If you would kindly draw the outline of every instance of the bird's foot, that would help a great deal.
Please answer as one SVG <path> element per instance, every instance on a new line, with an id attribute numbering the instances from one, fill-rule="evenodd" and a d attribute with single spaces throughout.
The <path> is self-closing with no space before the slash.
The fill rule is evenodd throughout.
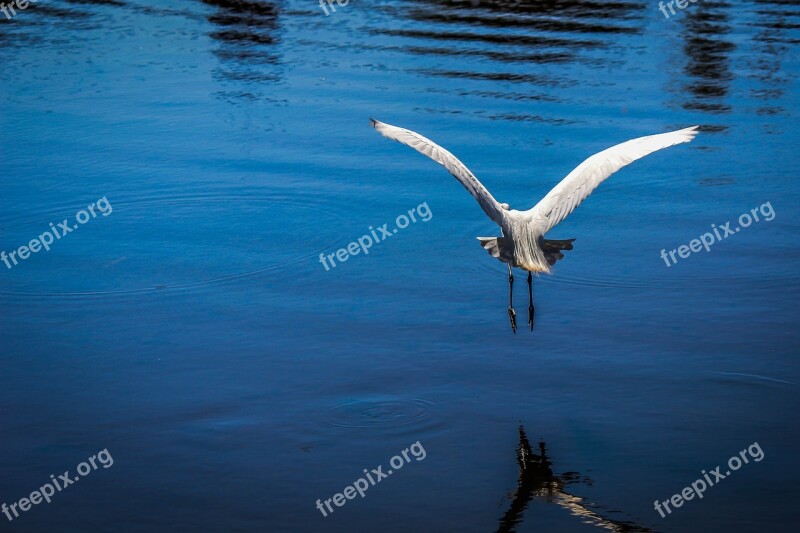
<path id="1" fill-rule="evenodd" d="M 534 326 L 534 308 L 533 306 L 529 306 L 528 310 L 529 314 L 529 322 L 528 322 L 530 329 L 531 332 L 533 332 Z"/>
<path id="2" fill-rule="evenodd" d="M 516 333 L 517 329 L 516 317 L 516 313 L 512 306 L 508 308 L 508 313 L 510 321 L 511 326 L 513 333 Z"/>

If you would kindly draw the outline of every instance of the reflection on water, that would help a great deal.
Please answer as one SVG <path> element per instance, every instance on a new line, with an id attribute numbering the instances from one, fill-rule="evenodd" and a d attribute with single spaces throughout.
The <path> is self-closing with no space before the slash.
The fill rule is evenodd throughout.
<path id="1" fill-rule="evenodd" d="M 426 0 L 422 2 L 402 2 L 386 10 L 399 19 L 398 25 L 387 25 L 370 29 L 371 34 L 397 37 L 397 48 L 408 54 L 453 60 L 446 63 L 437 62 L 427 67 L 415 67 L 414 72 L 427 76 L 456 80 L 448 89 L 435 88 L 431 91 L 455 93 L 460 96 L 509 100 L 521 103 L 559 102 L 564 100 L 563 90 L 586 83 L 565 74 L 570 65 L 594 66 L 597 52 L 615 46 L 621 36 L 637 35 L 642 32 L 646 10 L 640 2 L 563 1 L 555 2 L 493 0 L 477 2 L 467 1 Z M 545 122 L 555 124 L 569 124 L 575 121 L 560 117 L 516 111 L 487 113 L 475 113 L 490 119 Z M 428 112 L 443 112 L 428 107 Z M 409 27 L 407 20 L 413 21 L 415 26 Z"/>
<path id="2" fill-rule="evenodd" d="M 683 52 L 687 60 L 684 71 L 690 80 L 682 87 L 681 94 L 688 97 L 682 104 L 686 110 L 697 110 L 709 113 L 730 113 L 731 107 L 725 101 L 730 89 L 730 84 L 733 77 L 730 71 L 730 55 L 735 49 L 735 45 L 727 39 L 732 29 L 728 12 L 731 6 L 728 2 L 721 2 L 699 3 L 684 11 L 683 15 L 680 19 L 683 25 L 682 31 L 684 42 Z"/>
<path id="3" fill-rule="evenodd" d="M 757 81 L 760 86 L 751 88 L 748 96 L 756 101 L 756 114 L 765 116 L 786 113 L 780 101 L 784 96 L 786 86 L 795 76 L 793 72 L 782 70 L 791 46 L 799 42 L 790 33 L 798 27 L 794 21 L 800 14 L 797 6 L 782 2 L 760 0 L 754 3 L 753 12 L 741 11 L 740 6 L 726 1 L 698 3 L 680 13 L 681 35 L 683 42 L 682 50 L 685 61 L 683 69 L 686 79 L 675 85 L 675 93 L 684 109 L 715 115 L 731 113 L 733 109 L 731 89 L 736 79 L 734 57 L 738 46 L 748 47 L 743 63 L 747 64 L 749 77 Z M 750 39 L 739 44 L 733 28 L 744 26 L 756 28 Z M 727 127 L 720 124 L 706 126 L 706 131 L 725 131 Z"/>
<path id="4" fill-rule="evenodd" d="M 569 485 L 580 483 L 591 485 L 591 480 L 575 472 L 568 472 L 558 475 L 554 474 L 551 461 L 547 455 L 545 443 L 539 442 L 539 453 L 534 453 L 523 426 L 519 427 L 519 443 L 517 449 L 517 462 L 519 466 L 518 486 L 514 494 L 509 508 L 500 520 L 499 533 L 506 533 L 515 531 L 516 526 L 522 522 L 524 510 L 532 499 L 537 498 L 549 503 L 553 503 L 566 510 L 583 523 L 619 533 L 632 532 L 646 533 L 651 531 L 632 522 L 616 520 L 602 516 L 602 513 L 620 514 L 614 511 L 605 510 L 600 506 L 591 503 L 583 498 L 570 494 L 566 489 Z"/>
<path id="5" fill-rule="evenodd" d="M 447 0 L 427 0 L 413 5 L 418 6 L 407 11 L 407 16 L 413 20 L 455 25 L 460 24 L 507 30 L 521 29 L 557 33 L 599 34 L 612 33 L 636 33 L 641 30 L 635 26 L 621 23 L 640 20 L 644 14 L 644 6 L 639 2 L 565 1 L 548 1 L 526 0 L 521 1 L 493 0 L 452 2 Z M 515 40 L 514 34 L 507 34 L 506 42 L 511 43 Z"/>
<path id="6" fill-rule="evenodd" d="M 213 52 L 224 64 L 214 73 L 219 79 L 237 81 L 245 86 L 224 95 L 230 97 L 257 98 L 261 93 L 258 89 L 259 84 L 267 84 L 281 79 L 275 68 L 279 63 L 280 26 L 279 21 L 280 7 L 278 3 L 266 0 L 260 1 L 234 0 L 200 0 L 205 4 L 216 7 L 218 11 L 208 17 L 208 21 L 220 28 L 210 33 L 211 38 L 220 41 L 220 47 Z"/>
<path id="7" fill-rule="evenodd" d="M 756 110 L 759 115 L 770 115 L 785 114 L 786 110 L 780 104 L 788 85 L 796 76 L 795 72 L 784 70 L 785 59 L 792 46 L 799 42 L 792 37 L 792 31 L 797 29 L 798 8 L 780 3 L 761 0 L 756 15 L 756 19 L 752 24 L 758 31 L 752 38 L 753 48 L 757 55 L 749 60 L 752 72 L 751 77 L 756 80 L 757 86 L 752 88 L 750 92 L 752 97 L 760 102 Z"/>

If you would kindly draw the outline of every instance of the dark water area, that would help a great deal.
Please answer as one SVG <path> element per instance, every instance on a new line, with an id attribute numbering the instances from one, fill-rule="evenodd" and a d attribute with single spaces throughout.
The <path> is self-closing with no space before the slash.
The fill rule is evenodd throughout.
<path id="1" fill-rule="evenodd" d="M 697 2 L 664 17 L 657 1 L 369 0 L 322 6 L 312 0 L 258 1 L 40 0 L 8 18 L 0 12 L 0 251 L 19 255 L 0 267 L 0 503 L 17 508 L 0 512 L 0 531 L 460 531 L 795 531 L 799 524 L 794 477 L 800 474 L 798 298 L 800 4 L 785 1 Z M 431 160 L 375 134 L 369 116 L 417 131 L 450 149 L 502 202 L 527 210 L 586 157 L 627 139 L 700 125 L 695 141 L 656 153 L 620 170 L 547 236 L 578 240 L 552 274 L 534 279 L 536 330 L 510 333 L 507 270 L 474 240 L 500 232 L 456 181 Z M 414 209 L 416 220 L 345 262 L 335 252 Z M 661 256 L 731 221 L 731 235 L 672 264 Z M 655 507 L 719 467 L 724 478 L 662 516 Z M 66 471 L 79 480 L 25 511 L 20 501 Z M 338 507 L 335 497 L 379 467 L 394 472 Z M 25 259 L 17 251 L 52 228 L 60 238 Z M 520 270 L 514 296 L 524 326 L 525 282 Z"/>

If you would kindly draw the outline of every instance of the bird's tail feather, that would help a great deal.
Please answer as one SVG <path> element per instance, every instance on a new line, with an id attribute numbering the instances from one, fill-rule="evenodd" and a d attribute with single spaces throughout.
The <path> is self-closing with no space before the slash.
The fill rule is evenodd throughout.
<path id="1" fill-rule="evenodd" d="M 572 250 L 575 239 L 559 240 L 542 239 L 542 249 L 544 252 L 549 265 L 552 266 L 559 260 L 564 258 L 563 250 Z"/>
<path id="2" fill-rule="evenodd" d="M 497 237 L 477 237 L 481 245 L 490 255 L 496 258 L 500 258 L 501 253 L 500 248 Z"/>
<path id="3" fill-rule="evenodd" d="M 477 237 L 481 245 L 491 256 L 497 258 L 502 261 L 513 264 L 514 260 L 513 253 L 513 247 L 509 239 L 502 237 Z"/>
<path id="4" fill-rule="evenodd" d="M 514 265 L 513 247 L 507 238 L 499 237 L 477 237 L 481 245 L 490 255 L 503 261 Z M 575 239 L 557 240 L 541 239 L 541 248 L 549 265 L 552 266 L 559 260 L 564 258 L 563 250 L 572 250 Z"/>

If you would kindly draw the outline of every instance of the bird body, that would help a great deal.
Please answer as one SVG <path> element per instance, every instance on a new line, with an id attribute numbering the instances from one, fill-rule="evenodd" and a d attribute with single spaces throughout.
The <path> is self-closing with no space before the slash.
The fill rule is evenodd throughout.
<path id="1" fill-rule="evenodd" d="M 562 250 L 571 250 L 574 239 L 564 240 L 552 240 L 546 239 L 541 231 L 542 223 L 526 212 L 515 210 L 509 210 L 506 214 L 508 230 L 501 226 L 503 237 L 477 237 L 481 245 L 491 256 L 513 267 L 517 267 L 533 273 L 550 273 L 550 267 L 564 257 Z"/>
<path id="2" fill-rule="evenodd" d="M 637 138 L 611 147 L 588 158 L 571 172 L 532 208 L 522 211 L 511 209 L 508 204 L 498 202 L 468 168 L 450 152 L 418 133 L 371 119 L 373 127 L 384 136 L 411 147 L 442 165 L 458 180 L 477 201 L 487 216 L 500 226 L 502 237 L 478 237 L 480 244 L 489 254 L 508 265 L 510 283 L 513 288 L 512 266 L 529 271 L 528 284 L 532 284 L 530 273 L 550 273 L 551 267 L 564 256 L 562 252 L 573 248 L 572 243 L 575 239 L 561 240 L 545 239 L 545 235 L 565 218 L 605 180 L 613 173 L 632 162 L 658 150 L 693 140 L 699 131 L 697 126 L 666 133 Z M 512 328 L 516 331 L 513 306 L 509 306 Z M 529 309 L 529 324 L 533 326 L 532 294 Z"/>

